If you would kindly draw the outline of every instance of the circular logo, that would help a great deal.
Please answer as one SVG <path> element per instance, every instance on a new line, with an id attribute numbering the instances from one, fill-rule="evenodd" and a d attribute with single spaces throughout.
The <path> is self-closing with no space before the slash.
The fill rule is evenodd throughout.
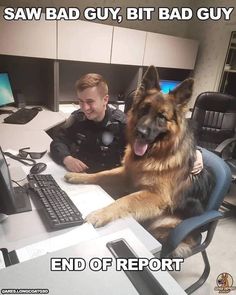
<path id="1" fill-rule="evenodd" d="M 233 284 L 233 280 L 232 276 L 228 273 L 225 272 L 220 274 L 219 275 L 216 280 L 217 287 L 214 289 L 220 292 L 218 293 L 228 293 L 232 290 L 234 289 Z"/>

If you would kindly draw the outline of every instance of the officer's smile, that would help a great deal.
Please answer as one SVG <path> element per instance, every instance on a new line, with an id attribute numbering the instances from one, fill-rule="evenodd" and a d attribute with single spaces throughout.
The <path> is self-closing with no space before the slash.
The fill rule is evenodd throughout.
<path id="1" fill-rule="evenodd" d="M 85 115 L 89 117 L 90 116 L 95 112 L 93 111 L 88 111 L 90 112 L 85 112 Z"/>

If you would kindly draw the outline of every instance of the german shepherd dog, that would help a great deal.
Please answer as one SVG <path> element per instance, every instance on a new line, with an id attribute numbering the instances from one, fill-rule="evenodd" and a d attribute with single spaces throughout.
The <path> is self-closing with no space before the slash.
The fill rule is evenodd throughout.
<path id="1" fill-rule="evenodd" d="M 207 201 L 207 197 L 212 187 L 210 174 L 205 168 L 196 176 L 191 174 L 196 153 L 193 135 L 185 118 L 185 114 L 187 110 L 187 103 L 191 97 L 193 85 L 193 79 L 187 79 L 167 94 L 162 94 L 158 75 L 155 66 L 150 66 L 144 76 L 140 85 L 136 91 L 132 107 L 128 114 L 127 123 L 127 145 L 122 166 L 114 169 L 93 174 L 79 173 L 66 173 L 65 178 L 69 183 L 98 184 L 104 187 L 110 186 L 118 192 L 122 188 L 124 189 L 123 196 L 108 206 L 89 214 L 85 219 L 96 227 L 102 226 L 116 219 L 132 215 L 138 222 L 145 223 L 146 228 L 160 241 L 165 241 L 171 228 L 173 228 L 184 219 L 191 216 L 198 215 L 203 211 Z M 174 255 L 186 256 L 188 248 L 184 247 L 185 243 L 177 249 Z M 188 239 L 187 243 L 193 243 L 193 239 Z"/>

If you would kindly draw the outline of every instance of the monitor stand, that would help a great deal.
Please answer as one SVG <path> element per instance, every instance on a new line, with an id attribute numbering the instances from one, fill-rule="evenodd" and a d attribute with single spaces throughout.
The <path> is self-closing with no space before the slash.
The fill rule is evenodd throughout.
<path id="1" fill-rule="evenodd" d="M 22 187 L 15 187 L 13 188 L 14 192 L 14 210 L 13 214 L 18 213 L 29 211 L 32 211 L 32 209 L 29 196 L 26 189 Z"/>

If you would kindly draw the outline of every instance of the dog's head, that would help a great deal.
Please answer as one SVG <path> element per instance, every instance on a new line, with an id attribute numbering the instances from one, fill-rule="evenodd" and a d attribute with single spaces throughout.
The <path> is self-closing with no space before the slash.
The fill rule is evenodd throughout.
<path id="1" fill-rule="evenodd" d="M 222 273 L 220 277 L 221 278 L 218 278 L 217 282 L 219 287 L 229 287 L 228 274 L 226 273 Z"/>
<path id="2" fill-rule="evenodd" d="M 158 75 L 155 66 L 150 66 L 144 75 L 143 79 L 140 86 L 137 90 L 132 107 L 128 115 L 128 138 L 134 152 L 138 156 L 143 156 L 146 152 L 154 147 L 160 149 L 162 145 L 164 149 L 163 142 L 171 144 L 171 140 L 179 136 L 185 117 L 186 107 L 189 100 L 191 98 L 193 85 L 193 79 L 187 79 L 185 80 L 173 90 L 167 94 L 163 94 L 160 87 Z"/>

